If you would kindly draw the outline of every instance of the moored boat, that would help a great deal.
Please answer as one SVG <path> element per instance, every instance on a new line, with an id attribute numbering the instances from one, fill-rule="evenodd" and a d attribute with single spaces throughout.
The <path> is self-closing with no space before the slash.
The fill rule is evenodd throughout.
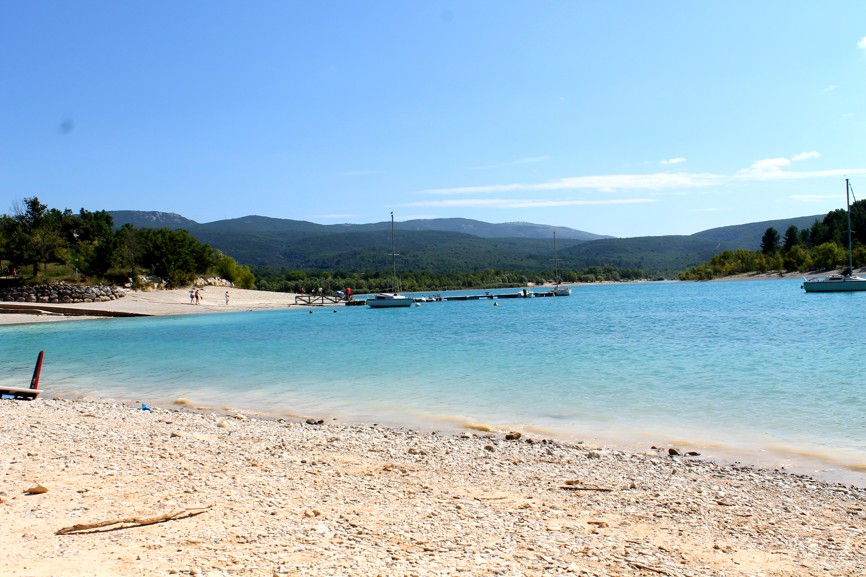
<path id="1" fill-rule="evenodd" d="M 553 232 L 554 258 L 556 284 L 553 288 L 552 292 L 553 296 L 567 296 L 571 295 L 571 287 L 561 285 L 561 279 L 559 273 L 558 260 L 556 250 L 556 240 L 555 229 Z"/>
<path id="2" fill-rule="evenodd" d="M 414 302 L 412 298 L 399 294 L 399 278 L 396 271 L 396 255 L 394 236 L 394 215 L 391 211 L 391 246 L 392 268 L 394 292 L 382 292 L 366 299 L 366 304 L 371 308 L 391 308 L 410 307 Z"/>
<path id="3" fill-rule="evenodd" d="M 855 276 L 836 274 L 823 277 L 804 279 L 802 287 L 806 292 L 843 292 L 866 291 L 866 278 Z"/>
<path id="4" fill-rule="evenodd" d="M 852 275 L 853 271 L 853 251 L 850 206 L 851 187 L 849 181 L 846 177 L 845 183 L 846 187 L 846 207 L 848 227 L 848 248 L 849 258 L 848 267 L 844 274 L 833 274 L 825 277 L 805 278 L 801 287 L 807 292 L 847 292 L 866 291 L 866 278 Z"/>
<path id="5" fill-rule="evenodd" d="M 413 303 L 413 299 L 397 293 L 379 293 L 366 299 L 365 303 L 372 308 L 383 308 L 410 307 Z"/>

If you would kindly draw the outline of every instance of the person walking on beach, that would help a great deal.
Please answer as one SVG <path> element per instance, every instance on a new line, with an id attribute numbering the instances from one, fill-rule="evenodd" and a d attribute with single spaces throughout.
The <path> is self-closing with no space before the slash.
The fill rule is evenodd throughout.
<path id="1" fill-rule="evenodd" d="M 199 290 L 197 288 L 194 293 L 195 300 L 195 304 L 197 305 L 200 304 L 201 299 L 201 295 Z"/>
<path id="2" fill-rule="evenodd" d="M 230 294 L 229 296 L 229 291 L 226 291 L 225 294 L 225 303 L 227 307 L 229 304 Z"/>
<path id="3" fill-rule="evenodd" d="M 189 292 L 190 300 L 190 304 L 194 304 L 195 300 L 196 293 L 195 289 L 191 288 Z"/>

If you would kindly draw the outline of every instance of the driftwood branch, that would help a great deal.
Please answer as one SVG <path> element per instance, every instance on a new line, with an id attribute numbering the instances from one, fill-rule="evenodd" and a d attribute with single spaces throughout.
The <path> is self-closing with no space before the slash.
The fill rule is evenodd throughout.
<path id="1" fill-rule="evenodd" d="M 637 569 L 641 570 L 645 570 L 657 573 L 663 575 L 670 575 L 669 573 L 660 569 L 645 565 L 637 562 L 629 561 L 629 565 Z"/>
<path id="2" fill-rule="evenodd" d="M 55 534 L 62 535 L 80 533 L 94 533 L 111 531 L 154 524 L 172 520 L 182 519 L 198 515 L 208 511 L 211 507 L 203 508 L 189 508 L 180 510 L 173 512 L 151 517 L 133 517 L 117 519 L 94 523 L 84 524 L 78 524 L 58 530 Z"/>
<path id="3" fill-rule="evenodd" d="M 560 487 L 561 489 L 571 491 L 589 491 L 606 492 L 610 492 L 614 489 L 602 487 L 586 486 L 569 485 L 565 485 Z"/>

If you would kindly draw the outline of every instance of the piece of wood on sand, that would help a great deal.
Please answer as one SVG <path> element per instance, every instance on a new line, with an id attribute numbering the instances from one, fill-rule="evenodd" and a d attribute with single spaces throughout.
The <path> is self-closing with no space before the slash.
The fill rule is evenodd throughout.
<path id="1" fill-rule="evenodd" d="M 94 523 L 82 524 L 78 524 L 60 529 L 54 534 L 61 535 L 80 533 L 94 533 L 125 529 L 192 517 L 208 511 L 211 506 L 200 508 L 188 508 L 165 514 L 149 517 L 132 517 L 116 519 Z"/>

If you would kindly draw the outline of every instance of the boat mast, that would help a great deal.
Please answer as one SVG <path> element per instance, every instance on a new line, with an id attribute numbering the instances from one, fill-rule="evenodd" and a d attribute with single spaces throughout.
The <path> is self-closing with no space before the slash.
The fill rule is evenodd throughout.
<path id="1" fill-rule="evenodd" d="M 849 266 L 849 275 L 853 275 L 853 261 L 852 238 L 850 206 L 850 190 L 849 179 L 846 177 L 846 206 L 848 229 Z"/>
<path id="2" fill-rule="evenodd" d="M 393 211 L 391 211 L 391 241 L 392 271 L 394 283 L 394 292 L 400 292 L 400 285 L 396 270 L 396 256 L 394 230 L 394 218 Z"/>
<path id="3" fill-rule="evenodd" d="M 554 254 L 555 276 L 555 281 L 558 285 L 560 282 L 558 270 L 558 261 L 556 249 L 556 234 L 554 229 L 553 234 L 553 244 Z"/>

